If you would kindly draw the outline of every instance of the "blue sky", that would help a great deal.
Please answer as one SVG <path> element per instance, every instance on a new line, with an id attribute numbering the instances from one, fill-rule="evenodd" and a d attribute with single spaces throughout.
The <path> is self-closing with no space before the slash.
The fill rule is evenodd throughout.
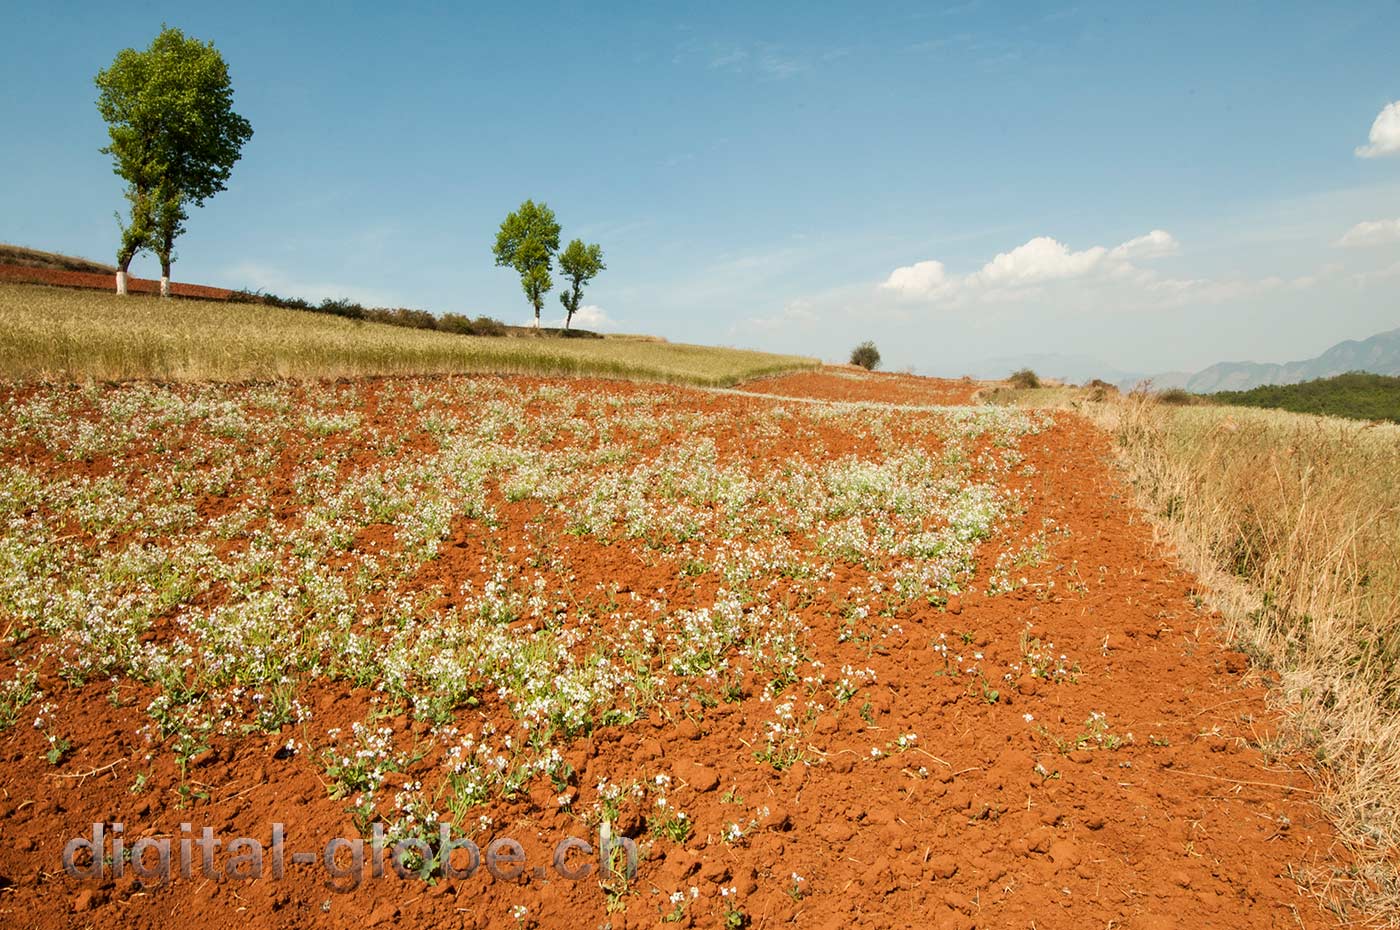
<path id="1" fill-rule="evenodd" d="M 1400 5 L 1029 3 L 531 5 L 526 15 L 512 5 L 182 4 L 174 9 L 135 1 L 114 16 L 108 4 L 29 4 L 10 9 L 0 66 L 0 240 L 111 261 L 122 192 L 105 155 L 92 78 L 123 46 L 145 47 L 164 21 L 218 44 L 232 68 L 237 107 L 256 129 L 228 189 L 194 214 L 177 250 L 176 279 L 524 320 L 530 311 L 511 272 L 494 267 L 489 249 L 502 216 L 527 196 L 550 203 L 565 232 L 603 245 L 609 267 L 584 296 L 597 325 L 686 341 L 754 346 L 841 359 L 859 339 L 874 338 L 890 367 L 957 374 L 990 359 L 1037 353 L 1088 355 L 1128 371 L 1192 369 L 1223 359 L 1283 360 L 1311 356 L 1337 341 L 1400 326 L 1400 109 L 1395 50 Z M 132 270 L 157 274 L 147 255 Z M 545 319 L 561 315 L 552 294 Z"/>

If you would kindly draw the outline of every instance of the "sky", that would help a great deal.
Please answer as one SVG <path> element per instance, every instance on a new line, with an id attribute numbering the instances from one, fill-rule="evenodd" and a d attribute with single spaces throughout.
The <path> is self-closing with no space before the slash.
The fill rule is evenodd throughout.
<path id="1" fill-rule="evenodd" d="M 176 249 L 175 280 L 525 321 L 532 314 L 513 271 L 495 266 L 490 251 L 499 222 L 526 197 L 549 203 L 564 234 L 602 245 L 608 267 L 585 291 L 583 325 L 699 343 L 745 346 L 843 360 L 858 341 L 874 339 L 888 368 L 954 375 L 1035 353 L 1087 357 L 1128 372 L 1195 370 L 1220 360 L 1288 361 L 1400 325 L 1400 3 L 875 3 L 531 4 L 183 3 L 173 8 L 134 0 L 114 16 L 109 4 L 49 2 L 9 8 L 0 69 L 0 241 L 112 261 L 123 197 L 108 156 L 92 78 L 124 47 L 146 47 L 164 22 L 218 46 L 231 68 L 236 108 L 255 128 L 226 190 L 194 212 Z M 544 321 L 561 318 L 558 274 Z M 144 254 L 132 272 L 155 277 L 159 265 Z"/>

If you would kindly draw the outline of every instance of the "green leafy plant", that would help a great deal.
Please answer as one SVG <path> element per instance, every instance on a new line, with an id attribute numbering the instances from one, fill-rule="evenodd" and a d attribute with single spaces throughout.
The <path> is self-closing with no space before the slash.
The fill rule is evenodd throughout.
<path id="1" fill-rule="evenodd" d="M 850 364 L 869 370 L 873 370 L 878 367 L 881 361 L 881 356 L 873 341 L 866 341 L 861 343 L 852 350 L 850 357 Z"/>
<path id="2" fill-rule="evenodd" d="M 61 763 L 71 749 L 72 745 L 71 741 L 66 738 L 57 736 L 53 734 L 47 734 L 49 747 L 45 752 L 45 757 L 50 764 L 56 766 Z"/>

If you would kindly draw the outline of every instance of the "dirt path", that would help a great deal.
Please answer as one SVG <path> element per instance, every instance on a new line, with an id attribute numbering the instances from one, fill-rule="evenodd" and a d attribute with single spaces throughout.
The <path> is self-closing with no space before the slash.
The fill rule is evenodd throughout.
<path id="1" fill-rule="evenodd" d="M 43 682 L 74 720 L 78 746 L 61 769 L 46 763 L 32 708 L 0 740 L 0 922 L 8 925 L 165 927 L 175 918 L 210 927 L 341 926 L 703 927 L 737 925 L 776 927 L 1258 928 L 1330 926 L 1330 918 L 1290 875 L 1341 867 L 1340 853 L 1298 772 L 1266 753 L 1274 726 L 1257 673 L 1215 639 L 1212 618 L 1193 604 L 1193 581 L 1164 559 L 1113 473 L 1107 439 L 1074 415 L 1056 415 L 1055 426 L 1023 438 L 1013 481 L 1027 507 L 1014 532 L 980 550 L 977 578 L 1005 577 L 1000 592 L 979 585 L 943 604 L 909 608 L 883 638 L 861 649 L 821 620 L 830 604 L 798 605 L 813 620 L 808 659 L 832 675 L 856 661 L 874 680 L 852 700 L 814 716 L 798 762 L 780 771 L 754 760 L 754 734 L 775 711 L 767 689 L 730 701 L 661 705 L 629 726 L 606 726 L 570 744 L 563 755 L 580 775 L 566 793 L 589 791 L 598 780 L 670 778 L 669 802 L 694 824 L 687 840 L 658 840 L 619 911 L 610 913 L 596 881 L 570 882 L 535 867 L 564 834 L 595 838 L 545 784 L 490 807 L 494 834 L 520 838 L 532 868 L 512 881 L 486 875 L 424 884 L 387 878 L 341 894 L 327 888 L 325 872 L 288 863 L 285 879 L 244 882 L 195 876 L 148 889 L 129 877 L 89 883 L 65 876 L 58 864 L 63 843 L 95 820 L 124 821 L 128 835 L 182 837 L 180 822 L 212 826 L 222 835 L 265 835 L 273 820 L 289 824 L 289 844 L 301 849 L 358 832 L 343 800 L 329 799 L 322 768 L 282 746 L 298 734 L 219 741 L 192 763 L 194 794 L 182 809 L 173 793 L 128 790 L 145 748 L 133 735 L 146 717 L 143 701 L 112 702 L 101 680 L 74 690 Z M 768 379 L 760 393 L 908 404 L 952 402 L 976 385 L 816 372 Z M 582 591 L 610 577 L 647 593 L 676 585 L 680 566 L 572 535 L 551 524 L 546 533 Z M 372 689 L 329 685 L 306 695 L 321 727 L 354 719 L 373 698 Z M 483 533 L 459 527 L 427 570 L 437 580 L 476 572 Z M 729 417 L 769 400 L 656 388 L 678 411 Z M 513 551 L 539 538 L 542 511 L 523 503 L 503 507 L 499 545 Z M 365 422 L 401 428 L 390 379 L 366 394 Z M 857 448 L 839 425 L 820 420 L 811 427 L 834 455 Z M 387 723 L 396 731 L 421 733 L 421 723 L 402 716 Z M 405 425 L 406 456 L 425 438 Z M 778 436 L 765 455 L 799 440 Z M 546 382 L 514 378 L 522 393 Z M 8 662 L 30 647 L 6 643 Z M 731 823 L 743 829 L 742 841 L 725 840 Z M 716 436 L 723 451 L 746 437 Z M 597 382 L 553 382 L 568 392 Z M 152 777 L 175 784 L 169 766 Z M 628 396 L 654 389 L 617 387 Z"/>

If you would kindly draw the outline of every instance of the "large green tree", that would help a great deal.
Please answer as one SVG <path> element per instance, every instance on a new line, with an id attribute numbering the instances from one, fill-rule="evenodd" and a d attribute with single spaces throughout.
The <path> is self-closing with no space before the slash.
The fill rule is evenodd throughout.
<path id="1" fill-rule="evenodd" d="M 560 227 L 552 210 L 544 203 L 537 204 L 527 199 L 516 211 L 509 214 L 501 224 L 493 250 L 496 265 L 513 268 L 520 276 L 522 287 L 534 311 L 534 324 L 538 329 L 544 296 L 552 287 L 550 272 L 553 258 L 559 247 Z"/>
<path id="2" fill-rule="evenodd" d="M 189 206 L 199 206 L 226 187 L 233 166 L 253 131 L 248 121 L 233 110 L 233 93 L 228 67 L 212 43 L 185 36 L 179 29 L 164 26 L 146 50 L 126 49 L 118 53 L 111 66 L 96 75 L 99 113 L 108 124 L 110 143 L 101 150 L 113 158 L 114 172 L 126 182 L 130 214 L 122 223 L 122 235 L 117 257 L 117 290 L 125 294 L 126 272 L 133 257 L 145 248 L 155 251 L 162 264 L 162 293 L 166 295 L 175 240 L 183 232 Z"/>
<path id="3" fill-rule="evenodd" d="M 573 316 L 579 309 L 582 298 L 582 288 L 600 272 L 605 269 L 601 247 L 596 244 L 585 244 L 581 239 L 573 239 L 560 254 L 559 261 L 562 272 L 569 282 L 569 289 L 560 295 L 560 300 L 566 310 L 565 329 L 569 328 Z"/>

